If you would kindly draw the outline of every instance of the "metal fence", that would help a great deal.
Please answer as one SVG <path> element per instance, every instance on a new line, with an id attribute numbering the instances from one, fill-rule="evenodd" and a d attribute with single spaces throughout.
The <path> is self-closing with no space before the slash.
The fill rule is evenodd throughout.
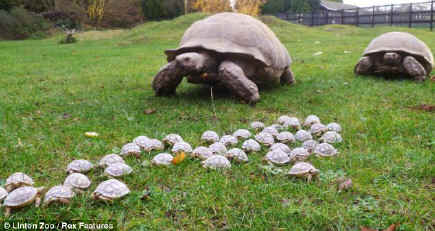
<path id="1" fill-rule="evenodd" d="M 321 10 L 310 13 L 297 14 L 295 13 L 280 13 L 276 15 L 279 18 L 293 22 L 310 26 L 314 26 L 330 24 L 340 24 L 360 26 L 369 26 L 373 27 L 376 25 L 393 25 L 413 27 L 427 27 L 433 32 L 435 20 L 435 0 L 430 2 L 403 4 L 397 4 L 389 5 L 358 8 L 337 11 Z"/>

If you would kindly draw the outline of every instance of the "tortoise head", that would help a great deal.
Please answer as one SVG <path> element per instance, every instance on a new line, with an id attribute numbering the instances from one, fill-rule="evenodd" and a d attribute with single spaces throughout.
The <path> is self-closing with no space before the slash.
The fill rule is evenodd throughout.
<path id="1" fill-rule="evenodd" d="M 392 66 L 397 66 L 401 64 L 401 55 L 395 52 L 386 52 L 384 55 L 384 60 L 385 64 Z"/>
<path id="2" fill-rule="evenodd" d="M 211 72 L 214 70 L 216 70 L 217 66 L 215 59 L 213 58 L 208 54 L 204 52 L 190 52 L 186 53 L 183 53 L 177 56 L 176 55 L 175 61 L 176 60 L 178 66 L 182 67 L 185 71 L 192 72 L 200 73 L 207 72 Z"/>

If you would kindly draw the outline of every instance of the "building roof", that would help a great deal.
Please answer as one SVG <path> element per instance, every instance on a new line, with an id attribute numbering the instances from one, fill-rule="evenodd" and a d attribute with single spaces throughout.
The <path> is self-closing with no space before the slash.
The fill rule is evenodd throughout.
<path id="1" fill-rule="evenodd" d="M 352 9 L 358 8 L 358 7 L 353 5 L 340 3 L 339 2 L 335 2 L 323 0 L 321 0 L 321 1 L 320 5 L 327 9 L 327 10 L 336 11 Z"/>

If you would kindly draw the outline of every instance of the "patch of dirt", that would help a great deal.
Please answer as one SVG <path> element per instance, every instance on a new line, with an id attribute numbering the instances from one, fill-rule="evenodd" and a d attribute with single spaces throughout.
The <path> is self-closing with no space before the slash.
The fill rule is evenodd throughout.
<path id="1" fill-rule="evenodd" d="M 411 109 L 423 111 L 430 112 L 435 112 L 435 105 L 431 105 L 423 104 L 417 106 L 411 107 Z"/>

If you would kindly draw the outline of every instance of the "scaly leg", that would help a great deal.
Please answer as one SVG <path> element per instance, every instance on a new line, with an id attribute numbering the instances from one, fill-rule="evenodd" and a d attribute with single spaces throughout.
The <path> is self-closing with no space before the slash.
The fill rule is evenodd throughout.
<path id="1" fill-rule="evenodd" d="M 259 101 L 260 97 L 258 88 L 256 84 L 246 77 L 242 68 L 238 65 L 230 61 L 223 61 L 219 67 L 219 73 L 220 79 L 223 85 L 236 95 L 240 97 L 248 103 L 254 104 Z"/>
<path id="2" fill-rule="evenodd" d="M 420 63 L 420 62 L 415 59 L 415 58 L 411 56 L 408 56 L 404 58 L 403 65 L 408 74 L 413 77 L 417 81 L 424 81 L 427 75 L 427 73 L 424 67 Z"/>
<path id="3" fill-rule="evenodd" d="M 280 78 L 280 81 L 281 85 L 291 85 L 295 83 L 295 80 L 294 75 L 289 66 L 284 72 Z"/>
<path id="4" fill-rule="evenodd" d="M 371 74 L 371 70 L 373 66 L 373 63 L 370 57 L 366 56 L 365 56 L 361 58 L 355 67 L 354 71 L 356 75 L 357 74 L 362 75 L 366 75 Z"/>
<path id="5" fill-rule="evenodd" d="M 152 84 L 152 86 L 157 96 L 168 95 L 176 94 L 175 93 L 177 87 L 181 82 L 183 78 L 187 73 L 178 65 L 176 61 L 172 61 L 161 68 L 159 72 L 154 78 Z"/>

